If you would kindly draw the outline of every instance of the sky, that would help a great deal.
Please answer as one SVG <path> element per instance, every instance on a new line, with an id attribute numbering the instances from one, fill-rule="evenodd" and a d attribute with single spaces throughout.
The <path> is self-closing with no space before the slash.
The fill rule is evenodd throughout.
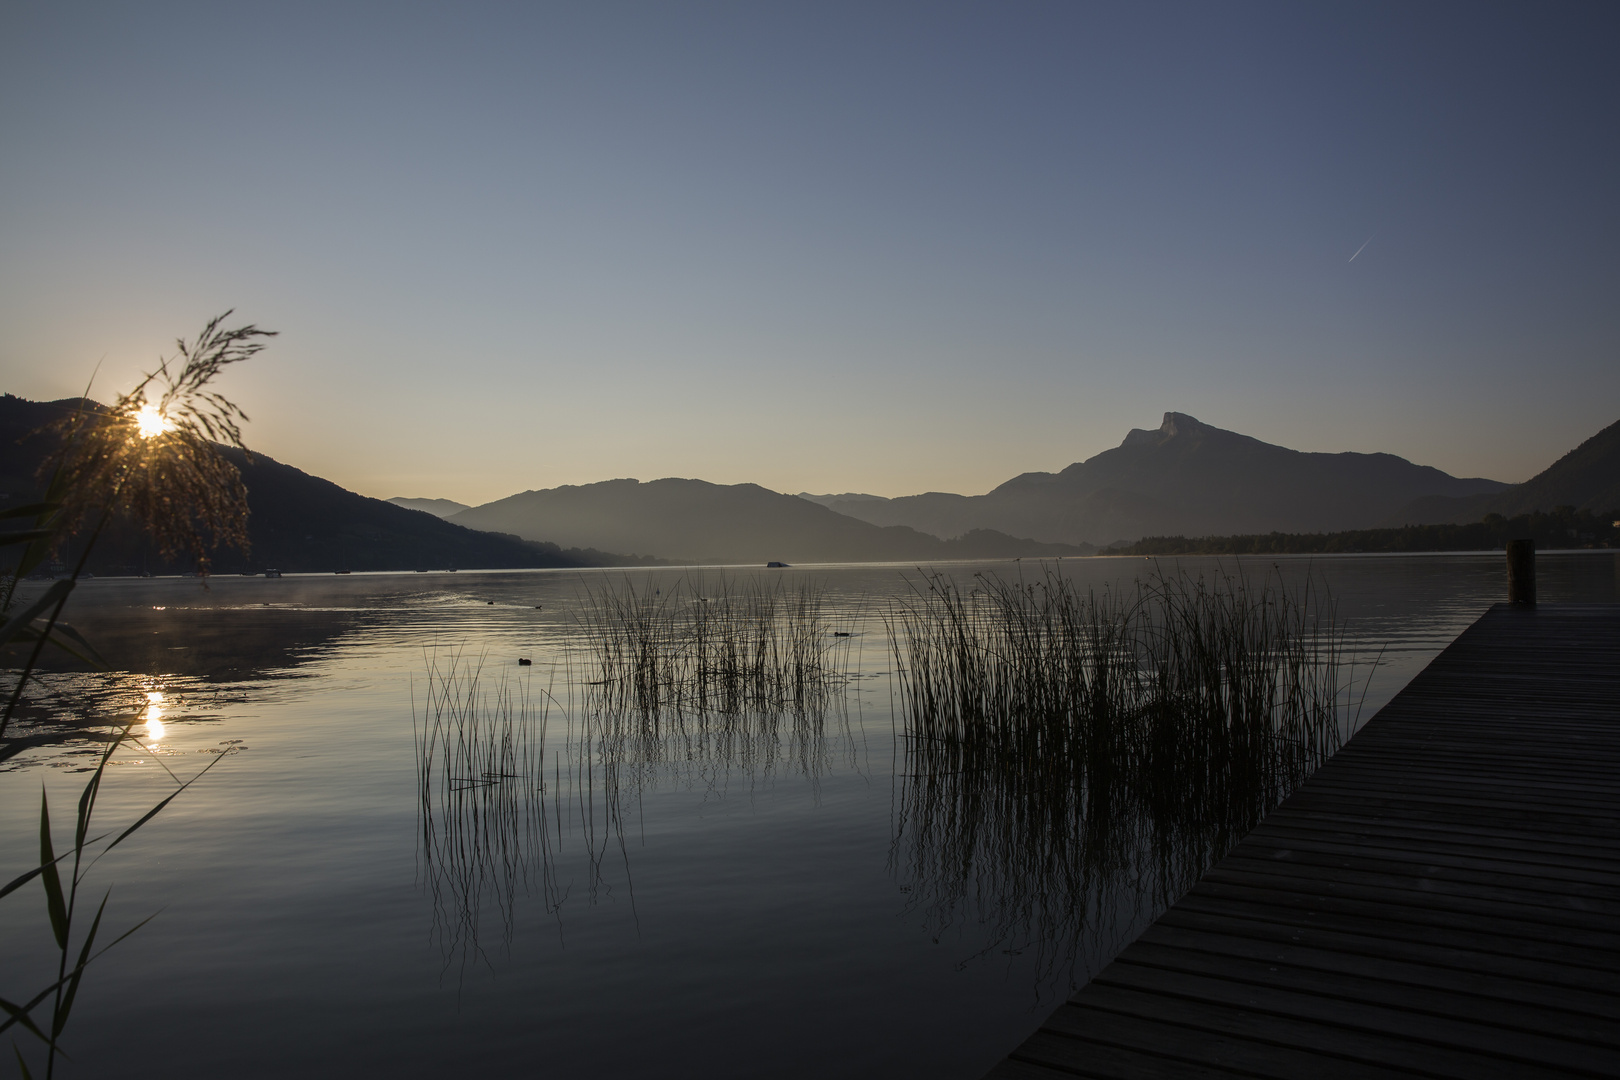
<path id="1" fill-rule="evenodd" d="M 1539 3 L 614 3 L 0 3 L 0 390 L 35 399 L 114 395 L 222 310 L 281 335 L 220 384 L 250 415 L 249 446 L 365 494 L 487 501 L 519 491 L 622 477 L 684 476 L 798 492 L 982 492 L 1026 470 L 1056 470 L 1102 451 L 1171 410 L 1302 451 L 1386 451 L 1460 475 L 1522 481 L 1620 415 L 1620 5 Z"/>

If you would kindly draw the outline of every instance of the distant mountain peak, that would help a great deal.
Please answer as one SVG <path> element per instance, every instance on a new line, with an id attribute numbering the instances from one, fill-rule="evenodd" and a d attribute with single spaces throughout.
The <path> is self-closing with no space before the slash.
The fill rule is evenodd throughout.
<path id="1" fill-rule="evenodd" d="M 1190 434 L 1206 427 L 1193 416 L 1172 411 L 1164 414 L 1161 426 L 1158 430 L 1138 429 L 1130 430 L 1121 444 L 1122 447 L 1139 446 L 1159 446 L 1180 434 Z"/>
<path id="2" fill-rule="evenodd" d="M 384 501 L 404 508 L 426 512 L 441 518 L 446 518 L 469 508 L 468 505 L 451 500 L 440 498 L 408 497 L 394 497 Z"/>

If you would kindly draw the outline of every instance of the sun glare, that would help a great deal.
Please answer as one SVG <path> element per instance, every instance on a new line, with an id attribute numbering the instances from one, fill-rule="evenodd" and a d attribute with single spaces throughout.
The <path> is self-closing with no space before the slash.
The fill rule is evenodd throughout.
<path id="1" fill-rule="evenodd" d="M 151 404 L 145 404 L 138 412 L 135 418 L 138 425 L 138 433 L 142 439 L 151 439 L 172 430 L 175 425 L 155 406 Z"/>

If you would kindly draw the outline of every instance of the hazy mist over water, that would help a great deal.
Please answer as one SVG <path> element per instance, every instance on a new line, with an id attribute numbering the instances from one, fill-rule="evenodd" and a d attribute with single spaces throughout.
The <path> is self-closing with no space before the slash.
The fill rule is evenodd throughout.
<path id="1" fill-rule="evenodd" d="M 222 747 L 236 752 L 94 873 L 113 888 L 113 926 L 162 910 L 158 918 L 107 957 L 85 985 L 68 1048 L 86 1075 L 427 1075 L 474 1070 L 486 1075 L 637 1076 L 700 1060 L 711 1075 L 979 1075 L 1033 1027 L 1074 978 L 1102 962 L 1154 913 L 1151 901 L 1120 891 L 1078 953 L 1053 964 L 1048 941 L 997 937 L 992 911 L 939 919 L 897 826 L 901 773 L 884 613 L 920 579 L 915 567 L 846 565 L 763 571 L 756 568 L 218 578 L 205 593 L 193 579 L 95 580 L 75 595 L 75 622 L 150 665 L 120 677 L 121 692 L 159 723 L 161 735 L 115 770 L 106 796 L 126 815 L 146 806 L 163 786 L 152 755 L 184 774 Z M 587 592 L 607 586 L 665 590 L 685 577 L 705 589 L 761 576 L 822 586 L 850 678 L 811 735 L 787 730 L 749 749 L 633 761 L 584 744 L 581 644 L 576 618 Z M 451 882 L 424 863 L 412 724 L 420 722 L 428 666 L 455 653 L 537 704 L 548 694 L 543 845 L 503 848 L 518 864 L 493 865 L 467 921 Z M 1500 554 L 1180 562 L 1192 574 L 1315 575 L 1331 587 L 1350 644 L 1364 661 L 1383 653 L 1365 701 L 1370 713 L 1505 590 Z M 1615 600 L 1620 568 L 1614 553 L 1543 555 L 1539 561 L 1542 602 Z M 85 750 L 69 742 L 7 763 L 66 801 Z M 1054 567 L 1086 588 L 1126 589 L 1155 566 L 1144 560 L 1084 559 Z M 26 861 L 37 794 L 26 781 L 3 787 L 6 859 Z M 7 952 L 26 961 L 45 940 L 43 911 L 22 905 L 0 934 Z M 979 573 L 1034 580 L 1045 565 L 1005 563 L 932 566 L 965 586 Z M 194 646 L 218 639 L 209 656 L 164 660 L 142 640 L 172 634 Z M 233 622 L 250 629 L 232 656 Z"/>

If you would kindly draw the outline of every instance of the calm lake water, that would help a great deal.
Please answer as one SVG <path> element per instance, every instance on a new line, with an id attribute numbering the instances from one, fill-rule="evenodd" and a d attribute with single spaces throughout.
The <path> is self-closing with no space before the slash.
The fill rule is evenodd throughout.
<path id="1" fill-rule="evenodd" d="M 157 911 L 158 917 L 92 967 L 66 1035 L 66 1077 L 501 1076 L 979 1076 L 1029 1033 L 1062 996 L 1156 915 L 1155 902 L 1122 889 L 1070 954 L 1067 938 L 1010 932 L 997 904 L 1018 902 L 1016 882 L 978 881 L 970 897 L 941 898 L 899 817 L 904 773 L 882 614 L 920 578 L 915 567 L 865 565 L 761 569 L 528 572 L 238 578 L 87 581 L 75 596 L 72 620 L 124 671 L 110 680 L 59 671 L 46 679 L 58 702 L 146 708 L 147 748 L 121 753 L 102 800 L 105 823 L 127 822 L 173 790 L 164 767 L 186 777 L 226 750 L 217 767 L 91 873 L 92 894 L 113 888 L 107 924 L 116 932 Z M 697 572 L 708 582 L 767 574 L 824 586 L 852 675 L 838 705 L 814 731 L 765 730 L 661 760 L 614 761 L 587 743 L 561 659 L 579 641 L 575 619 L 585 592 L 612 584 L 655 590 Z M 483 684 L 547 700 L 545 792 L 515 819 L 478 823 L 494 857 L 424 857 L 415 741 L 430 662 L 483 663 Z M 1368 716 L 1506 590 L 1501 555 L 1245 560 L 1249 574 L 1320 575 L 1363 662 L 1383 653 L 1366 692 Z M 39 785 L 48 787 L 62 844 L 91 748 L 69 739 L 26 750 L 0 772 L 0 877 L 35 865 Z M 5 998 L 16 1000 L 44 983 L 50 934 L 41 890 L 31 886 L 0 902 Z M 1542 600 L 1615 601 L 1620 568 L 1614 553 L 1541 554 L 1538 564 Z M 1141 559 L 1064 560 L 1061 571 L 1086 586 L 1121 588 L 1152 569 Z M 976 573 L 1039 574 L 1037 565 L 1001 563 L 934 566 L 964 584 Z M 1180 566 L 1207 573 L 1234 563 L 1187 559 Z"/>

